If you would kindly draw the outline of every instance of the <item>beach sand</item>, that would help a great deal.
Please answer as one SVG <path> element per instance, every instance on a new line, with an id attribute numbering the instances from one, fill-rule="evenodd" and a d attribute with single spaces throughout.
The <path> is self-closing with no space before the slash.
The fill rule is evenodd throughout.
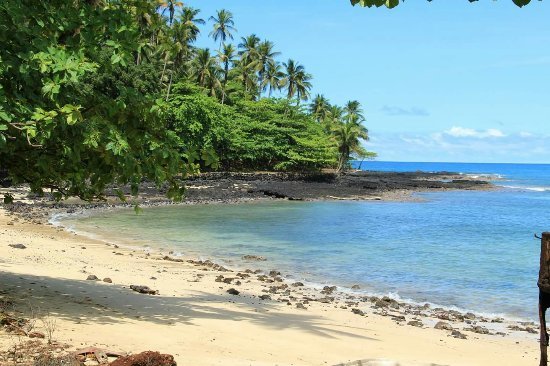
<path id="1" fill-rule="evenodd" d="M 235 273 L 220 272 L 203 266 L 163 260 L 161 255 L 134 251 L 66 232 L 52 226 L 26 222 L 16 219 L 0 208 L 0 290 L 2 295 L 12 298 L 19 310 L 29 313 L 29 309 L 55 321 L 54 339 L 76 348 L 94 346 L 134 353 L 151 350 L 174 355 L 178 365 L 333 365 L 363 359 L 393 359 L 401 365 L 504 365 L 517 366 L 538 364 L 538 335 L 512 331 L 508 336 L 486 335 L 463 331 L 461 323 L 455 326 L 468 337 L 464 340 L 451 337 L 449 331 L 433 329 L 433 324 L 420 328 L 379 315 L 365 302 L 358 306 L 367 316 L 356 315 L 341 302 L 326 304 L 310 300 L 306 310 L 295 308 L 296 301 L 291 300 L 291 305 L 276 300 L 284 296 L 272 294 L 273 301 L 257 299 L 269 285 L 258 281 L 255 276 L 241 280 L 241 286 L 214 281 L 217 276 L 235 277 Z M 17 338 L 0 330 L 0 348 L 5 350 L 17 343 Z M 129 289 L 129 285 L 146 285 L 159 291 L 159 295 L 142 295 Z M 292 288 L 293 297 L 313 290 Z M 238 296 L 227 294 L 229 287 L 241 291 Z M 9 244 L 24 244 L 26 249 L 11 248 Z M 85 280 L 89 275 L 97 275 L 99 281 Z M 44 331 L 44 323 L 37 321 L 37 330 Z M 105 277 L 112 279 L 112 284 L 101 281 Z"/>

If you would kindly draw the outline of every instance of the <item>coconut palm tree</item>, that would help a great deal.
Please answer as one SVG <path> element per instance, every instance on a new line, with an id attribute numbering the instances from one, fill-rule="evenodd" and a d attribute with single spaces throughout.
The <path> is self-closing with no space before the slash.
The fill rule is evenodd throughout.
<path id="1" fill-rule="evenodd" d="M 235 62 L 236 50 L 232 44 L 224 44 L 221 51 L 218 51 L 218 60 L 222 63 L 223 67 L 223 73 L 222 88 L 223 90 L 221 103 L 224 104 L 226 87 L 228 79 L 229 71 L 229 65 Z"/>
<path id="2" fill-rule="evenodd" d="M 366 155 L 366 150 L 361 145 L 361 140 L 367 141 L 369 138 L 367 129 L 360 123 L 345 121 L 335 125 L 332 130 L 338 149 L 339 158 L 338 159 L 338 171 L 340 172 L 348 168 L 352 154 Z"/>
<path id="3" fill-rule="evenodd" d="M 345 117 L 348 122 L 353 122 L 360 123 L 364 121 L 365 119 L 362 108 L 361 107 L 360 102 L 356 100 L 352 100 L 354 101 L 348 101 L 344 107 Z"/>
<path id="4" fill-rule="evenodd" d="M 212 97 L 218 97 L 225 98 L 225 91 L 222 86 L 223 70 L 214 59 L 209 67 L 208 74 L 205 87 L 208 91 L 208 95 Z"/>
<path id="5" fill-rule="evenodd" d="M 227 38 L 233 39 L 233 34 L 231 33 L 237 31 L 234 27 L 233 13 L 224 9 L 222 9 L 217 11 L 216 17 L 212 16 L 208 20 L 214 21 L 213 28 L 209 35 L 211 37 L 216 41 L 220 40 L 219 50 L 221 51 L 222 45 L 226 42 Z"/>
<path id="6" fill-rule="evenodd" d="M 274 90 L 279 91 L 284 85 L 284 79 L 285 75 L 282 69 L 281 64 L 275 61 L 270 61 L 272 62 L 268 62 L 264 78 L 263 78 L 261 91 L 268 89 L 268 97 L 270 98 Z"/>
<path id="7" fill-rule="evenodd" d="M 261 94 L 264 89 L 264 80 L 266 75 L 267 69 L 269 64 L 274 62 L 275 57 L 281 53 L 273 50 L 274 46 L 273 42 L 265 40 L 259 44 L 257 48 L 257 53 L 258 57 L 255 67 L 258 73 L 258 95 L 261 96 Z"/>
<path id="8" fill-rule="evenodd" d="M 242 58 L 236 62 L 235 67 L 236 80 L 241 84 L 245 92 L 248 93 L 254 97 L 256 96 L 257 88 L 257 75 L 252 63 L 248 63 Z"/>
<path id="9" fill-rule="evenodd" d="M 193 61 L 192 70 L 192 77 L 196 80 L 197 84 L 203 87 L 207 87 L 208 82 L 210 77 L 212 76 L 211 73 L 214 69 L 212 67 L 215 62 L 208 48 L 204 49 L 198 49 L 196 57 Z"/>
<path id="10" fill-rule="evenodd" d="M 315 119 L 318 122 L 324 121 L 330 113 L 330 104 L 328 100 L 325 96 L 321 94 L 317 94 L 310 105 L 310 113 Z"/>
<path id="11" fill-rule="evenodd" d="M 258 48 L 260 43 L 260 39 L 254 34 L 241 38 L 241 43 L 238 44 L 239 52 L 241 59 L 247 66 L 251 66 L 255 68 L 258 61 L 259 54 L 258 53 Z"/>
<path id="12" fill-rule="evenodd" d="M 169 20 L 169 25 L 171 26 L 176 12 L 176 8 L 183 7 L 183 2 L 179 1 L 169 0 L 161 0 L 160 3 L 160 7 L 163 8 L 161 15 L 165 15 L 164 14 L 167 10 L 169 14 L 168 18 Z"/>
<path id="13" fill-rule="evenodd" d="M 309 96 L 309 91 L 312 87 L 311 80 L 312 76 L 306 72 L 304 67 L 293 60 L 289 59 L 286 63 L 283 64 L 286 69 L 286 75 L 284 79 L 284 83 L 287 89 L 287 98 L 292 99 L 295 95 L 297 100 L 297 104 L 298 106 L 301 100 L 308 100 Z"/>

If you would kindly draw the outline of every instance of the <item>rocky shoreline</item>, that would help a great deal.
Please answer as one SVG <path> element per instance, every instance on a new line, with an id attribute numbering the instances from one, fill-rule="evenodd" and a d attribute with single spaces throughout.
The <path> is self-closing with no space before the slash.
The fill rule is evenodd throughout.
<path id="1" fill-rule="evenodd" d="M 84 266 L 75 277 L 93 286 L 116 286 L 119 296 L 128 296 L 125 292 L 135 292 L 136 296 L 151 297 L 150 305 L 158 298 L 163 302 L 173 295 L 170 291 L 176 287 L 167 283 L 169 276 L 173 282 L 176 277 L 193 288 L 212 291 L 209 296 L 219 296 L 235 306 L 252 306 L 259 319 L 264 319 L 270 310 L 283 308 L 292 314 L 299 313 L 306 317 L 315 314 L 328 314 L 332 317 L 349 319 L 364 324 L 389 322 L 406 334 L 417 329 L 440 338 L 439 342 L 458 342 L 471 348 L 470 342 L 493 339 L 517 345 L 532 342 L 539 328 L 534 322 L 523 322 L 453 310 L 428 304 L 415 304 L 385 296 L 371 296 L 358 286 L 342 287 L 329 284 L 319 286 L 303 282 L 289 274 L 271 268 L 269 259 L 250 253 L 231 269 L 214 259 L 200 260 L 195 257 L 182 257 L 161 250 L 146 251 L 103 242 L 95 244 L 101 253 L 90 251 L 91 244 L 71 246 L 66 249 L 78 258 L 86 258 L 93 253 L 120 263 L 127 263 L 132 268 L 139 263 L 141 268 L 147 268 L 150 274 L 145 277 L 128 276 L 127 270 L 113 270 L 109 264 L 90 266 L 87 260 L 83 261 Z M 469 179 L 450 173 L 429 174 L 425 173 L 361 173 L 339 177 L 329 183 L 306 177 L 282 177 L 278 174 L 254 175 L 219 174 L 202 176 L 188 182 L 188 195 L 183 204 L 226 203 L 284 199 L 300 200 L 341 199 L 386 199 L 409 200 L 413 192 L 456 189 L 493 189 L 492 184 L 475 179 Z M 23 187 L 9 191 L 19 198 L 15 204 L 4 205 L 7 228 L 28 227 L 48 233 L 55 230 L 49 220 L 53 214 L 76 214 L 92 210 L 106 210 L 133 206 L 129 203 L 120 203 L 111 195 L 106 202 L 86 203 L 72 200 L 56 203 L 28 195 L 28 191 Z M 144 185 L 139 204 L 145 206 L 173 204 L 164 198 L 161 191 Z M 9 245 L 7 252 L 24 256 L 34 249 L 26 241 L 26 248 Z M 68 235 L 62 228 L 57 228 L 57 235 L 64 237 Z M 88 242 L 84 237 L 73 236 L 79 242 Z M 368 188 L 368 182 L 377 185 L 375 189 Z"/>
<path id="2" fill-rule="evenodd" d="M 419 200 L 412 195 L 421 192 L 433 192 L 449 190 L 489 190 L 497 188 L 485 177 L 475 178 L 451 172 L 428 173 L 424 172 L 391 172 L 357 171 L 342 174 L 328 173 L 239 173 L 226 172 L 204 173 L 185 180 L 186 192 L 183 202 L 174 202 L 166 198 L 164 186 L 159 188 L 146 181 L 139 186 L 139 197 L 131 197 L 129 187 L 113 187 L 107 190 L 104 201 L 86 202 L 72 198 L 59 202 L 54 202 L 48 193 L 43 197 L 31 194 L 26 186 L 11 187 L 0 189 L 0 194 L 9 193 L 17 199 L 14 203 L 3 207 L 28 221 L 44 225 L 53 214 L 64 213 L 70 214 L 80 211 L 95 209 L 110 209 L 120 207 L 133 207 L 137 204 L 143 207 L 178 204 L 236 203 L 263 200 L 285 200 L 302 201 L 325 200 L 371 200 L 404 201 Z M 118 188 L 126 195 L 127 201 L 123 203 L 115 192 Z"/>
<path id="3" fill-rule="evenodd" d="M 352 199 L 357 200 L 411 200 L 411 194 L 418 192 L 450 190 L 487 190 L 495 187 L 488 181 L 447 172 L 435 173 L 414 172 L 408 173 L 364 172 L 355 172 L 341 175 L 327 174 L 253 173 L 208 173 L 186 181 L 187 195 L 181 204 L 234 203 L 269 199 L 310 200 Z M 534 323 L 506 321 L 501 318 L 489 318 L 469 313 L 464 313 L 439 307 L 433 308 L 428 304 L 418 305 L 398 301 L 386 296 L 371 296 L 350 294 L 349 290 L 360 290 L 358 285 L 348 289 L 339 289 L 335 286 L 326 286 L 320 291 L 299 282 L 290 282 L 276 270 L 266 273 L 258 269 L 245 269 L 232 276 L 222 274 L 216 277 L 215 282 L 240 285 L 243 281 L 258 281 L 264 289 L 259 299 L 279 301 L 305 310 L 311 301 L 351 310 L 355 315 L 366 316 L 370 313 L 390 318 L 399 324 L 421 327 L 429 326 L 448 331 L 452 337 L 465 338 L 463 331 L 481 334 L 505 335 L 509 332 L 539 333 Z M 50 220 L 54 214 L 76 214 L 91 210 L 101 210 L 130 207 L 134 204 L 114 201 L 115 193 L 110 193 L 106 202 L 88 203 L 73 201 L 53 203 L 44 198 L 30 197 L 35 201 L 31 204 L 18 202 L 4 206 L 15 223 L 21 220 L 28 223 L 51 225 Z M 145 207 L 174 204 L 163 196 L 163 191 L 144 182 L 140 188 L 139 204 Z M 202 261 L 187 259 L 190 264 L 222 273 L 233 272 L 210 260 Z M 175 262 L 184 262 L 181 258 L 170 257 L 170 253 L 158 253 L 159 259 Z M 10 193 L 21 196 L 25 196 L 25 188 L 11 189 Z M 243 259 L 250 261 L 267 259 L 253 255 Z"/>

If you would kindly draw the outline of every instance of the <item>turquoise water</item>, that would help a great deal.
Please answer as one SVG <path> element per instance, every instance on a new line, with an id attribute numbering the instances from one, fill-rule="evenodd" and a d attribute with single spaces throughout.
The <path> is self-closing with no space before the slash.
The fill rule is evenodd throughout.
<path id="1" fill-rule="evenodd" d="M 489 174 L 502 177 L 498 184 L 511 187 L 496 191 L 457 191 L 420 194 L 422 202 L 275 202 L 228 205 L 176 206 L 145 209 L 142 215 L 136 216 L 133 211 L 111 212 L 66 221 L 76 229 L 141 247 L 147 245 L 192 255 L 226 260 L 229 265 L 268 269 L 281 269 L 297 278 L 321 284 L 333 284 L 345 287 L 357 284 L 368 293 L 389 294 L 417 302 L 426 302 L 489 314 L 498 314 L 513 318 L 534 319 L 537 313 L 537 279 L 540 244 L 532 235 L 550 229 L 550 165 L 397 163 L 370 162 L 362 166 L 378 170 L 411 171 L 457 171 L 466 174 Z M 262 255 L 270 260 L 260 263 L 244 263 L 239 259 L 246 254 Z"/>

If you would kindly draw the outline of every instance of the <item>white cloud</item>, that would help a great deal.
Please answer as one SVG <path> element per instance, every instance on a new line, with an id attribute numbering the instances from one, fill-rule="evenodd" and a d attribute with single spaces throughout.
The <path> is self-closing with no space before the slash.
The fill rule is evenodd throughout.
<path id="1" fill-rule="evenodd" d="M 533 135 L 533 134 L 529 132 L 521 131 L 519 134 L 520 137 L 525 138 L 532 137 Z"/>
<path id="2" fill-rule="evenodd" d="M 445 134 L 453 137 L 462 138 L 467 138 L 467 137 L 483 139 L 484 138 L 500 138 L 506 136 L 501 130 L 497 129 L 477 130 L 469 128 L 466 128 L 458 126 L 453 126 L 452 128 L 444 132 Z"/>

